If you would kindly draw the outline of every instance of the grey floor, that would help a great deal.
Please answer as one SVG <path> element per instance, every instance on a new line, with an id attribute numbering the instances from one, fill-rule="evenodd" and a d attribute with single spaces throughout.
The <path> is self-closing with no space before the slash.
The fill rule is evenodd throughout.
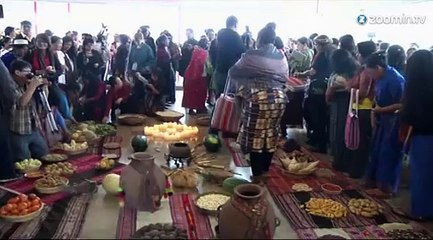
<path id="1" fill-rule="evenodd" d="M 80 238 L 85 239 L 111 239 L 115 238 L 119 206 L 118 199 L 112 196 L 106 195 L 103 189 L 100 188 L 92 201 L 81 233 Z M 163 202 L 162 208 L 153 214 L 147 213 L 138 213 L 137 220 L 137 228 L 152 223 L 166 223 L 171 222 L 170 210 L 168 206 L 168 202 Z M 279 239 L 296 239 L 297 236 L 290 226 L 289 222 L 282 215 L 268 194 L 268 199 L 273 207 L 277 217 L 281 220 L 281 224 L 277 229 L 274 238 Z M 127 158 L 131 153 L 129 142 L 132 136 L 138 132 L 143 130 L 143 127 L 126 127 L 120 126 L 117 134 L 123 137 L 122 150 L 122 156 L 121 161 L 125 163 L 129 161 Z M 409 193 L 408 189 L 402 189 L 397 197 L 390 201 L 396 205 L 405 208 L 409 205 Z M 230 158 L 220 159 L 220 164 L 224 164 L 239 173 L 248 180 L 251 173 L 249 168 L 239 168 L 235 167 Z M 305 132 L 302 130 L 289 130 L 290 136 L 301 141 L 305 140 Z M 218 189 L 217 186 L 203 182 L 201 182 L 196 191 L 200 192 Z M 152 146 L 147 150 L 152 152 L 152 150 L 158 164 L 164 164 L 163 151 L 157 153 Z M 177 102 L 174 107 L 177 111 L 186 112 L 180 107 L 182 92 L 178 91 Z M 433 224 L 425 224 L 423 225 L 433 231 Z M 200 128 L 201 134 L 205 134 L 207 128 Z M 212 218 L 210 223 L 214 226 L 217 220 Z M 191 121 L 190 117 L 186 116 L 185 121 L 187 122 Z"/>

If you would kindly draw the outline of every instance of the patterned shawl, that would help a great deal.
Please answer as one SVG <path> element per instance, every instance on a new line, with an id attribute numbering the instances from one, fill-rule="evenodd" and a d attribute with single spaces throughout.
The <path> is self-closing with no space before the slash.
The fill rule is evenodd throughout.
<path id="1" fill-rule="evenodd" d="M 243 54 L 240 60 L 229 70 L 228 76 L 230 87 L 229 85 L 230 93 L 239 86 L 246 83 L 251 80 L 256 81 L 263 81 L 271 87 L 283 87 L 287 82 L 289 74 L 289 70 L 287 61 L 283 53 L 275 48 L 274 45 L 271 44 L 256 50 L 250 50 Z"/>

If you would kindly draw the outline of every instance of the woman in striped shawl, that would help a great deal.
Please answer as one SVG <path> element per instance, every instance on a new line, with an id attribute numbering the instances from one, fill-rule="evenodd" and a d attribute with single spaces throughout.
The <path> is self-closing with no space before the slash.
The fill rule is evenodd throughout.
<path id="1" fill-rule="evenodd" d="M 242 111 L 241 127 L 238 138 L 238 142 L 243 152 L 250 155 L 251 165 L 254 182 L 261 182 L 265 173 L 269 171 L 270 164 L 279 138 L 279 125 L 287 100 L 285 92 L 285 86 L 289 73 L 287 60 L 282 52 L 277 50 L 273 44 L 275 40 L 276 36 L 274 29 L 270 27 L 265 27 L 259 32 L 258 39 L 258 50 L 248 50 L 241 58 L 229 71 L 229 80 L 228 82 L 231 92 L 235 92 L 240 104 Z"/>

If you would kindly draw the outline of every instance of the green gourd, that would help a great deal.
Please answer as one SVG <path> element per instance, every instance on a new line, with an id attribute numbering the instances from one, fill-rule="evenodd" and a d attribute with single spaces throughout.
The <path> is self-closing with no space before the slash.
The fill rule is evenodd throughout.
<path id="1" fill-rule="evenodd" d="M 148 141 L 146 136 L 142 135 L 138 135 L 134 137 L 133 137 L 131 141 L 131 145 L 133 149 L 134 152 L 143 152 L 147 150 L 148 146 Z"/>

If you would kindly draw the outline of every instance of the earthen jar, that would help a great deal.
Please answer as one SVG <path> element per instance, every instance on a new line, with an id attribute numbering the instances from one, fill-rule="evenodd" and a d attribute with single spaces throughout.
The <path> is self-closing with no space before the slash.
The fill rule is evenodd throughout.
<path id="1" fill-rule="evenodd" d="M 153 156 L 143 152 L 138 152 L 130 156 L 131 161 L 129 165 L 121 172 L 120 185 L 124 191 L 125 197 L 125 206 L 136 209 L 140 211 L 144 211 L 155 212 L 160 206 L 160 202 L 165 190 L 166 182 L 166 176 L 163 172 L 160 167 L 155 164 Z"/>
<path id="2" fill-rule="evenodd" d="M 234 190 L 234 194 L 232 197 L 227 203 L 220 207 L 218 215 L 218 237 L 221 239 L 272 239 L 275 232 L 275 228 L 279 225 L 279 220 L 275 215 L 274 211 L 266 199 L 264 189 L 258 185 L 254 184 L 244 184 L 237 186 Z"/>

